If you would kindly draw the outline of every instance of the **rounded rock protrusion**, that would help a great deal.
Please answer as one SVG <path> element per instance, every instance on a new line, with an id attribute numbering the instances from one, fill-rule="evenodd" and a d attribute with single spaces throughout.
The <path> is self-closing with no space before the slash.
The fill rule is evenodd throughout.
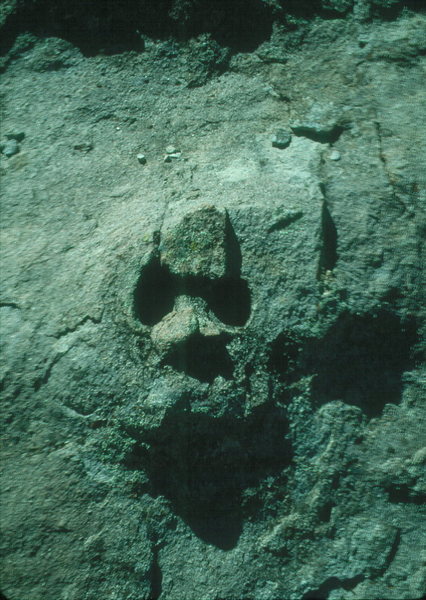
<path id="1" fill-rule="evenodd" d="M 334 161 L 338 161 L 341 159 L 341 155 L 339 151 L 335 150 L 333 150 L 330 154 L 329 156 L 330 160 Z"/>

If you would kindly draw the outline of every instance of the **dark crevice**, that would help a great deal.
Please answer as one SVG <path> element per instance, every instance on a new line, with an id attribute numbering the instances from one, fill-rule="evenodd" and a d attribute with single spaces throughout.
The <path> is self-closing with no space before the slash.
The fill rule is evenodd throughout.
<path id="1" fill-rule="evenodd" d="M 280 474 L 291 462 L 291 450 L 287 437 L 287 419 L 282 410 L 271 405 L 257 409 L 251 417 L 245 420 L 230 417 L 214 418 L 206 414 L 175 411 L 165 418 L 160 428 L 151 434 L 147 433 L 139 440 L 137 434 L 131 433 L 144 449 L 139 452 L 136 445 L 132 468 L 144 468 L 149 476 L 152 488 L 150 493 L 154 496 L 162 495 L 169 499 L 174 512 L 182 517 L 199 538 L 226 551 L 235 546 L 241 533 L 243 519 L 242 492 L 245 488 L 257 486 L 264 478 Z"/>
<path id="2" fill-rule="evenodd" d="M 1 45 L 1 53 L 6 52 L 12 46 L 17 35 L 23 32 L 29 32 L 41 38 L 50 37 L 57 37 L 68 41 L 80 49 L 85 56 L 92 56 L 100 52 L 107 54 L 113 54 L 131 50 L 142 50 L 144 45 L 143 41 L 137 30 L 137 24 L 144 17 L 136 0 L 119 0 L 107 3 L 101 0 L 90 2 L 80 0 L 70 3 L 65 0 L 40 0 L 36 2 L 23 2 L 9 18 L 6 25 L 7 34 Z M 154 22 L 156 11 L 146 11 L 147 27 L 155 29 Z"/>
<path id="3" fill-rule="evenodd" d="M 318 589 L 307 592 L 302 596 L 302 600 L 327 600 L 331 592 L 335 590 L 342 589 L 349 592 L 365 579 L 363 575 L 357 575 L 357 576 L 343 580 L 336 577 L 329 577 Z"/>
<path id="4" fill-rule="evenodd" d="M 197 516 L 189 516 L 186 521 L 196 536 L 209 544 L 226 551 L 230 550 L 234 548 L 242 532 L 243 518 L 239 507 L 235 506 L 229 513 L 216 516 L 201 518 Z"/>
<path id="5" fill-rule="evenodd" d="M 57 333 L 56 338 L 58 339 L 76 331 L 87 323 L 98 324 L 102 322 L 103 310 L 102 313 L 99 317 L 94 317 L 87 315 L 84 317 L 77 323 L 74 326 L 65 328 Z"/>
<path id="6" fill-rule="evenodd" d="M 401 540 L 401 531 L 398 529 L 396 533 L 395 538 L 387 556 L 386 563 L 381 570 L 379 574 L 383 574 L 389 567 L 393 561 L 395 557 L 399 547 Z"/>
<path id="7" fill-rule="evenodd" d="M 335 504 L 331 502 L 326 502 L 321 508 L 318 513 L 318 517 L 320 521 L 325 522 L 329 522 L 331 517 L 331 513 L 333 508 Z"/>
<path id="8" fill-rule="evenodd" d="M 49 379 L 52 372 L 53 368 L 64 354 L 57 354 L 51 361 L 47 367 L 43 375 L 35 380 L 33 386 L 34 391 L 39 391 L 41 387 L 47 383 Z"/>
<path id="9" fill-rule="evenodd" d="M 203 382 L 212 383 L 216 376 L 221 376 L 227 379 L 231 379 L 233 374 L 233 364 L 226 347 L 226 338 L 223 336 L 208 337 L 197 334 L 190 337 L 185 342 L 180 344 L 165 358 L 164 362 L 175 369 L 199 380 Z"/>
<path id="10" fill-rule="evenodd" d="M 337 230 L 326 202 L 323 203 L 321 222 L 321 231 L 322 243 L 317 274 L 317 278 L 320 279 L 327 271 L 331 271 L 335 268 L 338 258 L 337 248 L 338 240 Z"/>
<path id="11" fill-rule="evenodd" d="M 242 264 L 242 255 L 240 246 L 228 214 L 226 214 L 225 233 L 226 261 L 226 272 L 229 277 L 239 278 Z"/>
<path id="12" fill-rule="evenodd" d="M 0 302 L 0 308 L 6 307 L 20 310 L 20 306 L 16 303 L 12 302 Z"/>
<path id="13" fill-rule="evenodd" d="M 150 568 L 149 575 L 150 585 L 151 589 L 150 596 L 150 600 L 158 600 L 162 592 L 162 572 L 159 563 L 159 550 L 158 546 L 153 546 L 153 555 Z"/>
<path id="14" fill-rule="evenodd" d="M 160 265 L 159 259 L 156 256 L 144 269 L 136 287 L 134 295 L 134 307 L 136 316 L 143 324 L 152 326 L 160 321 L 167 314 L 172 311 L 174 303 L 176 291 L 176 285 L 171 275 L 168 270 Z"/>

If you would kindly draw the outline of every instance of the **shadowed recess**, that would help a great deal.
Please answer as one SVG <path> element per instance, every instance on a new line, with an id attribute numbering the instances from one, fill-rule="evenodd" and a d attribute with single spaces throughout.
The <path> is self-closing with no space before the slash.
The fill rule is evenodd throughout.
<path id="1" fill-rule="evenodd" d="M 149 576 L 151 591 L 150 600 L 157 600 L 160 598 L 162 591 L 162 580 L 163 578 L 161 569 L 159 563 L 159 556 L 158 558 L 159 551 L 158 546 L 153 546 L 153 556 L 149 572 Z"/>
<path id="2" fill-rule="evenodd" d="M 370 417 L 381 415 L 385 403 L 399 403 L 402 392 L 402 374 L 414 366 L 414 362 L 411 351 L 417 340 L 416 330 L 413 322 L 403 325 L 395 314 L 382 312 L 374 316 L 343 315 L 320 342 L 309 349 L 307 361 L 310 371 L 316 373 L 313 383 L 312 393 L 315 400 L 322 402 L 338 399 L 358 406 Z"/>
<path id="3" fill-rule="evenodd" d="M 234 326 L 243 326 L 247 321 L 250 315 L 250 292 L 246 281 L 239 279 L 232 279 L 228 278 L 219 281 L 208 290 L 206 295 L 204 296 L 209 306 L 218 319 L 227 325 Z"/>
<path id="4" fill-rule="evenodd" d="M 386 311 L 381 311 L 374 316 L 368 315 L 362 316 L 345 313 L 329 329 L 321 339 L 295 340 L 290 332 L 283 332 L 271 345 L 269 365 L 271 371 L 281 383 L 283 394 L 288 385 L 307 375 L 312 375 L 311 393 L 313 401 L 320 405 L 337 399 L 360 407 L 368 417 L 372 417 L 380 415 L 386 403 L 399 403 L 402 392 L 402 374 L 414 367 L 415 361 L 414 351 L 418 338 L 414 321 L 401 322 L 397 315 Z"/>
<path id="5" fill-rule="evenodd" d="M 326 6 L 319 0 L 213 0 L 107 0 L 20 0 L 16 5 L 16 9 L 9 16 L 1 32 L 0 53 L 6 52 L 12 46 L 17 34 L 29 32 L 42 37 L 57 37 L 67 40 L 80 49 L 88 57 L 99 53 L 114 54 L 131 50 L 142 51 L 144 47 L 143 35 L 158 39 L 167 39 L 174 36 L 183 41 L 207 32 L 220 44 L 238 52 L 248 52 L 254 50 L 262 43 L 270 39 L 275 21 L 281 22 L 289 29 L 297 28 L 292 18 L 288 19 L 289 14 L 301 19 L 309 19 L 320 15 L 324 18 L 341 17 L 350 10 L 334 10 Z M 401 0 L 386 4 L 373 5 L 373 15 L 389 19 L 395 19 L 404 8 L 425 13 L 424 3 L 419 0 Z"/>
<path id="6" fill-rule="evenodd" d="M 304 125 L 296 126 L 291 128 L 294 134 L 300 137 L 304 137 L 313 141 L 325 144 L 328 143 L 335 143 L 339 138 L 343 132 L 344 128 L 340 126 L 336 125 L 330 128 L 326 128 L 321 130 L 316 127 L 312 126 Z"/>
<path id="7" fill-rule="evenodd" d="M 393 503 L 414 504 L 425 506 L 426 504 L 426 493 L 423 493 L 414 489 L 414 482 L 413 485 L 403 484 L 397 484 L 389 485 L 385 488 L 388 494 L 389 501 Z"/>
<path id="8" fill-rule="evenodd" d="M 199 334 L 192 336 L 168 355 L 164 362 L 177 370 L 182 372 L 203 382 L 212 383 L 216 376 L 221 376 L 227 379 L 231 379 L 233 372 L 233 364 L 225 345 L 227 339 L 223 336 L 205 337 Z"/>
<path id="9" fill-rule="evenodd" d="M 165 315 L 172 311 L 175 298 L 175 285 L 172 277 L 166 268 L 161 266 L 158 258 L 154 258 L 143 270 L 142 274 L 137 284 L 134 294 L 134 308 L 136 316 L 143 324 L 152 326 L 159 322 Z"/>
<path id="10" fill-rule="evenodd" d="M 332 271 L 336 265 L 338 257 L 337 250 L 337 240 L 338 242 L 337 230 L 326 203 L 323 203 L 321 222 L 321 234 L 322 242 L 317 274 L 318 279 L 328 271 Z"/>
<path id="11" fill-rule="evenodd" d="M 237 277 L 228 277 L 218 280 L 210 280 L 206 278 L 193 276 L 181 277 L 172 275 L 166 267 L 160 264 L 159 258 L 154 258 L 143 270 L 135 289 L 134 296 L 134 309 L 135 315 L 143 324 L 151 326 L 157 324 L 167 314 L 172 311 L 176 297 L 180 295 L 203 298 L 214 315 L 226 325 L 235 326 L 243 326 L 249 318 L 251 308 L 250 291 L 246 281 Z"/>
<path id="12" fill-rule="evenodd" d="M 142 468 L 147 470 L 151 483 L 153 496 L 162 495 L 169 499 L 175 513 L 181 516 L 198 536 L 206 542 L 228 551 L 235 546 L 242 530 L 243 514 L 241 495 L 245 488 L 257 486 L 264 478 L 279 475 L 291 462 L 291 450 L 287 437 L 287 420 L 282 410 L 270 405 L 259 408 L 250 418 L 244 420 L 230 417 L 214 418 L 205 414 L 182 412 L 176 412 L 165 418 L 160 428 L 151 434 L 144 434 L 143 443 L 135 449 L 135 455 L 129 459 L 133 468 Z"/>
<path id="13" fill-rule="evenodd" d="M 242 262 L 242 255 L 240 245 L 237 237 L 229 217 L 228 213 L 226 213 L 225 235 L 226 257 L 226 272 L 229 277 L 239 278 L 240 277 Z"/>
<path id="14" fill-rule="evenodd" d="M 287 383 L 297 380 L 300 376 L 300 356 L 302 349 L 300 341 L 297 341 L 288 334 L 282 332 L 274 341 L 271 345 L 268 365 L 268 369 L 271 373 L 276 374 Z"/>
<path id="15" fill-rule="evenodd" d="M 144 43 L 141 34 L 158 39 L 166 39 L 172 36 L 185 40 L 203 33 L 210 33 L 215 40 L 238 51 L 250 51 L 269 38 L 272 32 L 273 12 L 268 4 L 260 0 L 217 0 L 213 3 L 207 0 L 116 0 L 112 2 L 103 0 L 37 0 L 22 0 L 7 22 L 6 40 L 3 40 L 2 51 L 7 50 L 12 44 L 15 37 L 21 32 L 28 31 L 42 37 L 58 37 L 68 40 L 89 57 L 101 52 L 112 54 L 130 50 L 143 51 Z"/>

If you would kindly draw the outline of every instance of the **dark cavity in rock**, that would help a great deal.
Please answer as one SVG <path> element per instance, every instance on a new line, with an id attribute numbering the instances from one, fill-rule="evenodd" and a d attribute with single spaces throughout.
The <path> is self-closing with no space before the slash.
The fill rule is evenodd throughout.
<path id="1" fill-rule="evenodd" d="M 332 271 L 336 265 L 338 257 L 337 249 L 338 237 L 337 230 L 326 202 L 323 203 L 321 222 L 321 234 L 322 242 L 318 267 L 317 278 L 319 279 L 328 271 Z"/>
<path id="2" fill-rule="evenodd" d="M 233 374 L 233 364 L 225 345 L 227 339 L 223 336 L 207 337 L 197 334 L 192 336 L 182 344 L 176 348 L 165 358 L 164 363 L 171 366 L 176 370 L 183 372 L 192 377 L 207 383 L 212 383 L 216 376 L 221 376 L 227 379 L 231 379 Z"/>
<path id="3" fill-rule="evenodd" d="M 289 331 L 279 335 L 271 346 L 269 364 L 271 372 L 283 383 L 282 391 L 284 395 L 287 385 L 296 382 L 304 376 L 313 375 L 311 387 L 312 400 L 318 405 L 337 400 L 360 407 L 369 418 L 380 415 L 386 403 L 399 403 L 401 398 L 403 373 L 413 368 L 415 364 L 414 348 L 418 340 L 415 323 L 411 321 L 404 323 L 394 313 L 383 310 L 374 316 L 345 313 L 331 326 L 321 339 L 297 340 Z"/>
<path id="4" fill-rule="evenodd" d="M 231 277 L 215 280 L 195 276 L 181 277 L 172 275 L 167 268 L 162 265 L 155 259 L 144 268 L 135 290 L 134 297 L 134 308 L 136 317 L 144 324 L 151 326 L 156 324 L 173 309 L 175 298 L 182 295 L 202 298 L 207 302 L 208 306 L 218 319 L 228 326 L 243 326 L 249 318 L 251 309 L 250 292 L 247 282 L 242 279 Z"/>

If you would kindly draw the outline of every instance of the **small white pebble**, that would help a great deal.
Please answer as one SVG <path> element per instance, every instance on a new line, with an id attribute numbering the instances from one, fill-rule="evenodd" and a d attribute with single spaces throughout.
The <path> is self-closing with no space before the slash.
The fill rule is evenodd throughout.
<path id="1" fill-rule="evenodd" d="M 341 156 L 340 152 L 336 150 L 333 150 L 330 154 L 329 159 L 330 157 L 330 160 L 336 161 L 340 160 Z"/>
<path id="2" fill-rule="evenodd" d="M 177 152 L 177 149 L 172 145 L 168 145 L 165 150 L 167 154 L 173 154 Z"/>
<path id="3" fill-rule="evenodd" d="M 146 164 L 147 160 L 146 161 L 146 156 L 142 153 L 138 153 L 136 157 L 139 163 L 142 164 Z"/>

